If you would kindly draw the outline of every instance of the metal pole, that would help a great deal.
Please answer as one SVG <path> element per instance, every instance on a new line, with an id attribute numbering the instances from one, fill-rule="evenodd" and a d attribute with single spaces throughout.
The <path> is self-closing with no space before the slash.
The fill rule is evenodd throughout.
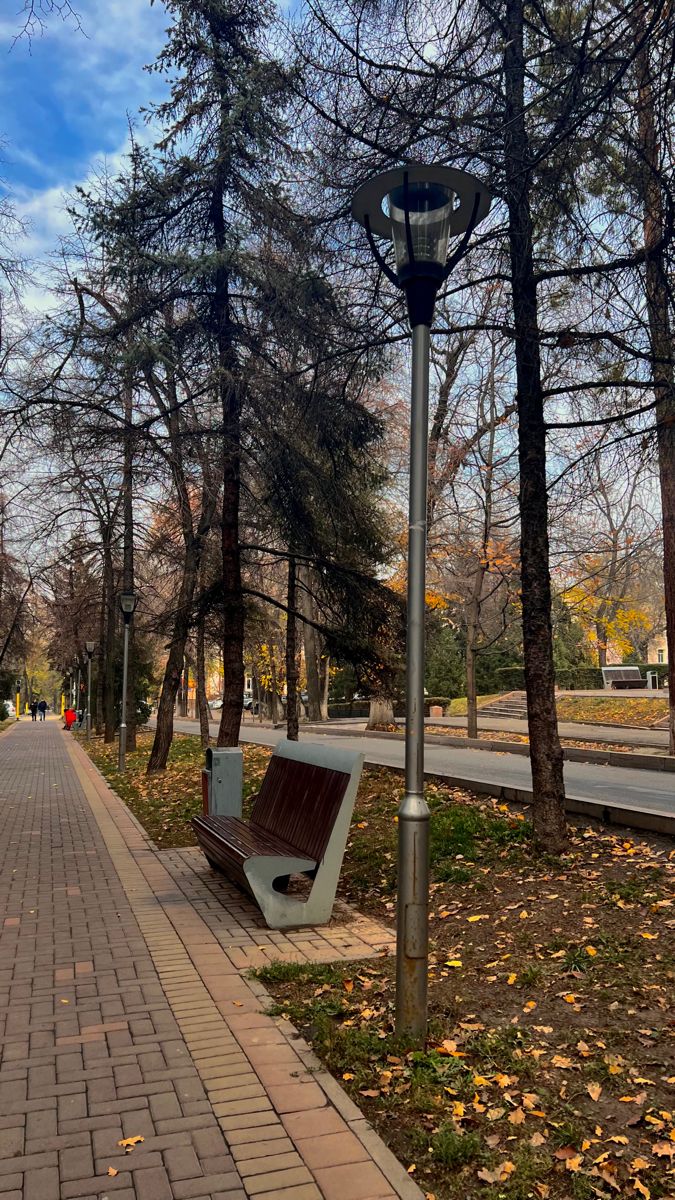
<path id="1" fill-rule="evenodd" d="M 128 665 L 129 635 L 129 623 L 125 612 L 123 654 L 123 668 L 121 714 L 119 737 L 119 747 L 118 768 L 120 772 L 124 772 L 126 768 L 126 741 L 127 729 L 126 720 Z"/>
<path id="2" fill-rule="evenodd" d="M 81 669 L 78 664 L 77 671 L 77 686 L 76 697 L 75 710 L 79 713 L 81 701 Z"/>
<path id="3" fill-rule="evenodd" d="M 91 655 L 88 655 L 88 674 L 87 697 L 86 737 L 88 743 L 91 739 L 91 665 L 92 659 Z"/>
<path id="4" fill-rule="evenodd" d="M 424 797 L 424 674 L 425 652 L 425 601 L 429 356 L 430 329 L 419 323 L 412 330 L 412 371 L 407 616 L 405 769 L 405 793 L 398 814 L 398 878 L 396 1034 L 425 1038 L 427 1023 L 429 851 L 429 810 Z"/>

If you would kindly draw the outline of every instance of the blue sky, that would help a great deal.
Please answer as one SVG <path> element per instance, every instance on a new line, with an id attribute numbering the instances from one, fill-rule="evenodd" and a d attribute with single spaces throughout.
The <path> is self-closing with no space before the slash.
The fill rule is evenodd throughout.
<path id="1" fill-rule="evenodd" d="M 82 28 L 51 14 L 42 35 L 13 42 L 21 23 L 20 0 L 5 0 L 0 18 L 0 137 L 3 143 L 0 173 L 30 231 L 25 249 L 36 258 L 58 247 L 58 237 L 68 229 L 63 198 L 105 159 L 114 168 L 125 151 L 128 134 L 127 115 L 135 118 L 139 108 L 159 95 L 163 81 L 143 70 L 162 44 L 168 18 L 160 1 L 151 6 L 148 0 L 74 0 Z"/>

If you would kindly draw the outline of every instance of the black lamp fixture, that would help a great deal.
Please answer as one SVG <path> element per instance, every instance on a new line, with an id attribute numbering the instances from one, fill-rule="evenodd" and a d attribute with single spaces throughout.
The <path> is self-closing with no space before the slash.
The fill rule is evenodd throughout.
<path id="1" fill-rule="evenodd" d="M 384 273 L 394 285 L 405 291 L 411 326 L 424 325 L 431 327 L 437 291 L 466 250 L 473 230 L 488 213 L 492 197 L 480 179 L 469 173 L 448 166 L 411 164 L 380 173 L 364 183 L 357 191 L 352 202 L 352 215 L 365 228 L 373 254 Z M 397 271 L 389 266 L 374 240 L 375 236 L 393 242 Z M 460 242 L 448 258 L 449 239 L 462 234 Z"/>
<path id="2" fill-rule="evenodd" d="M 120 605 L 123 615 L 125 624 L 129 623 L 137 605 L 138 599 L 136 594 L 132 592 L 123 592 L 120 596 Z"/>

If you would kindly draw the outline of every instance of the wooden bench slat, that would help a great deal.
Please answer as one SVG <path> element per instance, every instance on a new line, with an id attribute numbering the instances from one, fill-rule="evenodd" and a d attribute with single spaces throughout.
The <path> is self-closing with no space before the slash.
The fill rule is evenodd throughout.
<path id="1" fill-rule="evenodd" d="M 194 827 L 213 837 L 217 838 L 226 843 L 227 847 L 243 858 L 258 854 L 297 856 L 297 849 L 282 839 L 252 823 L 234 817 L 222 816 L 200 816 L 193 819 Z"/>
<path id="2" fill-rule="evenodd" d="M 252 812 L 251 823 L 288 842 L 301 854 L 318 862 L 323 858 L 335 820 L 350 780 L 349 774 L 308 763 L 272 755 Z"/>

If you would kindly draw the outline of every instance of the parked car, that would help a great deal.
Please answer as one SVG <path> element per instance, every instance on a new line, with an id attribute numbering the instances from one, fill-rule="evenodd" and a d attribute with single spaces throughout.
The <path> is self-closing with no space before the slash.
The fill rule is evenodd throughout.
<path id="1" fill-rule="evenodd" d="M 219 699 L 212 700 L 208 702 L 209 706 L 212 710 L 222 709 L 223 705 L 223 701 L 222 698 L 217 698 Z"/>

